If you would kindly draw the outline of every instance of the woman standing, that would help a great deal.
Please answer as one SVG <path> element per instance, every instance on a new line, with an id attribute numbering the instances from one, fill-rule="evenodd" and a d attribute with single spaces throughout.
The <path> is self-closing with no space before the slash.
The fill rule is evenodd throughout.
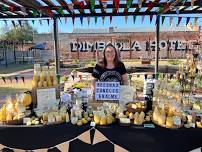
<path id="1" fill-rule="evenodd" d="M 118 82 L 120 82 L 121 85 L 128 85 L 128 78 L 126 73 L 126 69 L 124 65 L 120 60 L 119 55 L 115 47 L 111 44 L 110 44 L 106 46 L 103 53 L 104 57 L 102 62 L 97 63 L 93 70 L 92 77 L 93 75 L 92 86 L 94 92 L 95 86 L 95 82 L 98 81 Z"/>

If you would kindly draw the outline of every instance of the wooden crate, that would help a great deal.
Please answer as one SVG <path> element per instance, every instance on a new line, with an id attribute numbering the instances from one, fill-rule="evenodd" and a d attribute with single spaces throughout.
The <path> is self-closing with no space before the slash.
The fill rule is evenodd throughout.
<path id="1" fill-rule="evenodd" d="M 48 89 L 55 88 L 56 92 L 56 99 L 59 99 L 60 97 L 60 85 L 56 85 L 58 86 L 53 86 L 44 88 L 42 87 L 32 88 L 31 92 L 33 104 L 33 108 L 37 108 L 37 90 L 40 89 Z"/>

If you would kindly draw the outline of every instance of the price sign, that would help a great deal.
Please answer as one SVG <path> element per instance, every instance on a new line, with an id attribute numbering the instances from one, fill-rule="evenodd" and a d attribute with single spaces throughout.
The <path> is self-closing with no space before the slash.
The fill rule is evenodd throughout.
<path id="1" fill-rule="evenodd" d="M 95 100 L 119 100 L 120 84 L 119 82 L 96 82 L 95 91 Z"/>

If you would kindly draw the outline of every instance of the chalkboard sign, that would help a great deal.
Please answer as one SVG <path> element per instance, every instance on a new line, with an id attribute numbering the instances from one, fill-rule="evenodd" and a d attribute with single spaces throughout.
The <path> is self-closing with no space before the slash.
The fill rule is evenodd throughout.
<path id="1" fill-rule="evenodd" d="M 96 82 L 95 87 L 95 100 L 119 100 L 120 84 L 119 82 Z"/>

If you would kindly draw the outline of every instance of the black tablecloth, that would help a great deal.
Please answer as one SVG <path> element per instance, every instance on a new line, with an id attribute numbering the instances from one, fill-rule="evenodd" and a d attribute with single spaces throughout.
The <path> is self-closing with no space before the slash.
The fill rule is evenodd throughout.
<path id="1" fill-rule="evenodd" d="M 108 139 L 126 149 L 132 152 L 187 152 L 194 149 L 202 146 L 202 139 L 201 141 L 202 133 L 202 129 L 169 129 L 158 127 L 151 129 L 140 127 L 114 125 L 112 126 L 96 126 L 96 128 L 105 135 Z M 16 148 L 28 150 L 33 149 L 48 148 L 69 140 L 74 138 L 91 128 L 90 126 L 76 126 L 69 124 L 53 125 L 37 127 L 0 127 L 0 143 L 6 146 Z M 77 140 L 70 142 L 70 152 L 90 152 L 88 151 L 97 152 L 113 152 L 113 145 L 108 142 L 105 142 L 94 145 L 85 144 L 85 143 L 77 139 Z M 91 137 L 94 133 L 94 130 L 91 130 Z M 51 151 L 56 151 L 55 149 Z"/>

